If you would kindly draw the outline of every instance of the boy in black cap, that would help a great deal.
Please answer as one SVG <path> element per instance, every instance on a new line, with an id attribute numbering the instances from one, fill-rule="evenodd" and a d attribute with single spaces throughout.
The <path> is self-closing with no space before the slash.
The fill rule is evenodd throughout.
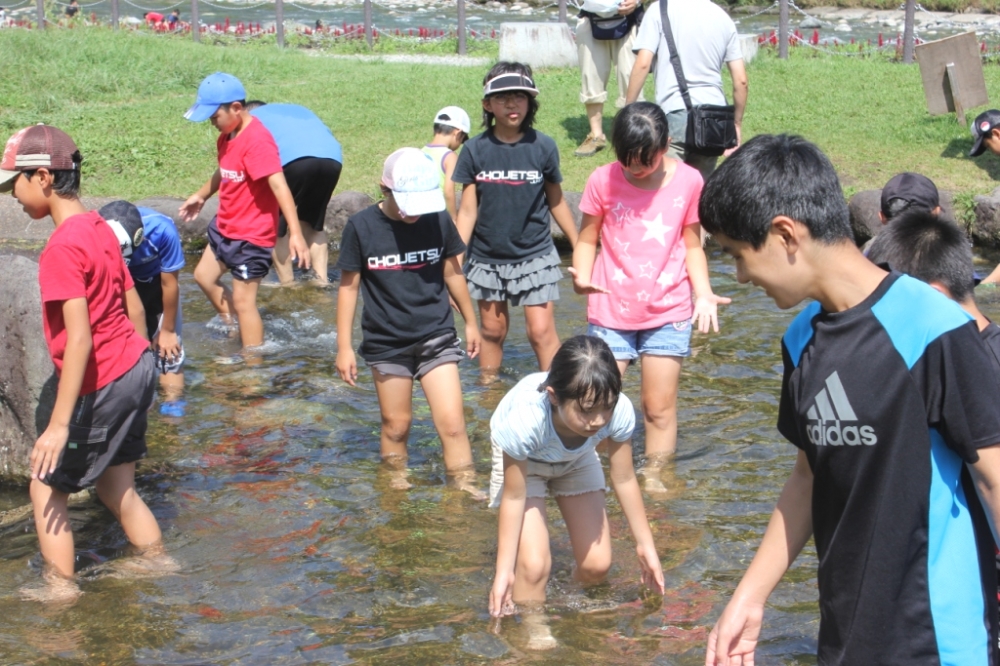
<path id="1" fill-rule="evenodd" d="M 996 155 L 1000 155 L 1000 110 L 990 109 L 977 116 L 971 127 L 971 132 L 975 143 L 969 153 L 969 157 L 977 157 L 982 154 L 988 149 Z"/>

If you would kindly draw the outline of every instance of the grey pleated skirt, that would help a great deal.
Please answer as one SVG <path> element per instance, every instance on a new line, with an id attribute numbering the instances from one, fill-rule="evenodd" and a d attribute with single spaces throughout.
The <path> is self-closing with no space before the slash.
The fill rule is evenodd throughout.
<path id="1" fill-rule="evenodd" d="M 509 301 L 512 306 L 540 305 L 559 299 L 558 281 L 562 278 L 561 260 L 554 246 L 548 254 L 517 264 L 490 264 L 468 259 L 465 266 L 465 272 L 471 298 L 478 301 Z"/>

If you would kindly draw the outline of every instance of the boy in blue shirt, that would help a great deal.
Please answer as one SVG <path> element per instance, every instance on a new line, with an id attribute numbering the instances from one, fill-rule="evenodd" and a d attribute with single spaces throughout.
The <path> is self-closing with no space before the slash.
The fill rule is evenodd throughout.
<path id="1" fill-rule="evenodd" d="M 798 137 L 759 135 L 735 152 L 707 181 L 699 207 L 702 225 L 736 261 L 737 280 L 761 286 L 782 310 L 813 299 L 793 321 L 782 340 L 784 370 L 777 429 L 800 450 L 755 557 L 709 637 L 706 664 L 752 664 L 767 599 L 808 539 L 814 537 L 819 561 L 819 664 L 997 664 L 996 571 L 989 564 L 1000 514 L 1000 388 L 974 320 L 955 303 L 922 282 L 871 264 L 855 246 L 840 182 L 829 160 L 813 145 Z M 966 470 L 972 482 L 961 483 Z"/>
<path id="2" fill-rule="evenodd" d="M 270 131 L 279 149 L 283 172 L 295 204 L 302 232 L 310 253 L 315 285 L 328 287 L 328 237 L 325 231 L 325 221 L 327 208 L 341 173 L 343 160 L 341 146 L 330 130 L 315 113 L 303 106 L 291 104 L 269 104 L 257 100 L 247 102 L 246 109 Z M 279 218 L 278 236 L 273 255 L 275 271 L 283 287 L 295 282 L 289 246 L 289 234 L 285 218 L 282 214 Z"/>
<path id="3" fill-rule="evenodd" d="M 126 201 L 119 200 L 106 205 L 98 211 L 118 236 L 123 256 L 145 310 L 147 333 L 153 349 L 158 355 L 157 365 L 160 372 L 160 386 L 164 389 L 165 399 L 160 408 L 161 413 L 173 416 L 183 415 L 184 404 L 181 398 L 184 384 L 183 367 L 185 357 L 181 336 L 182 323 L 178 276 L 185 263 L 182 245 L 176 227 L 170 218 L 150 208 L 137 207 Z M 141 228 L 143 232 L 139 243 L 134 245 L 135 231 Z"/>

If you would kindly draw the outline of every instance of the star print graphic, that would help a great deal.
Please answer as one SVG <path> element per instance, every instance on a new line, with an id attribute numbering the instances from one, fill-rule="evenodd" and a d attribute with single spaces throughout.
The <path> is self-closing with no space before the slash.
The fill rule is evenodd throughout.
<path id="1" fill-rule="evenodd" d="M 638 302 L 649 302 L 650 294 L 643 290 L 643 291 L 638 292 L 637 297 Z"/>
<path id="2" fill-rule="evenodd" d="M 620 313 L 625 313 L 630 311 L 629 308 L 628 302 L 624 300 L 620 300 Z"/>
<path id="3" fill-rule="evenodd" d="M 651 261 L 646 263 L 638 266 L 639 270 L 639 276 L 643 277 L 654 278 L 654 269 Z"/>
<path id="4" fill-rule="evenodd" d="M 641 240 L 642 242 L 652 239 L 656 239 L 662 246 L 666 246 L 665 237 L 666 233 L 670 231 L 672 227 L 664 225 L 662 221 L 662 214 L 658 213 L 653 220 L 641 220 L 641 222 L 646 229 L 645 233 Z"/>
<path id="5" fill-rule="evenodd" d="M 657 278 L 656 283 L 662 287 L 665 288 L 673 284 L 673 274 L 666 272 L 661 272 L 660 276 Z"/>
<path id="6" fill-rule="evenodd" d="M 677 196 L 673 201 L 673 208 L 683 208 L 685 204 L 685 200 L 683 196 Z"/>
<path id="7" fill-rule="evenodd" d="M 623 242 L 619 239 L 615 237 L 614 243 L 620 256 L 626 259 L 632 259 L 628 253 L 629 242 Z"/>
<path id="8" fill-rule="evenodd" d="M 612 280 L 616 282 L 621 286 L 627 278 L 625 272 L 620 268 L 615 268 L 615 272 Z"/>
<path id="9" fill-rule="evenodd" d="M 632 210 L 620 202 L 618 202 L 610 212 L 613 217 L 613 223 L 621 227 L 627 220 Z"/>

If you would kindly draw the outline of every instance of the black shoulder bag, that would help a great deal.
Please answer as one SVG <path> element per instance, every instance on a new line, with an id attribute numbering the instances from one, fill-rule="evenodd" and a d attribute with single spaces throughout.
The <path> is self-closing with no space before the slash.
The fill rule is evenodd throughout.
<path id="1" fill-rule="evenodd" d="M 735 107 L 731 105 L 692 105 L 686 79 L 683 72 L 677 47 L 674 41 L 667 11 L 667 0 L 659 0 L 662 27 L 670 54 L 670 59 L 683 100 L 688 113 L 687 129 L 685 143 L 686 148 L 692 152 L 708 156 L 721 156 L 724 151 L 737 145 L 737 139 L 735 121 Z"/>
<path id="2" fill-rule="evenodd" d="M 625 16 L 618 15 L 609 18 L 605 18 L 591 12 L 581 10 L 579 15 L 589 19 L 593 38 L 597 40 L 617 40 L 626 37 L 634 26 L 640 24 L 644 11 L 644 6 L 640 3 L 632 14 Z"/>

